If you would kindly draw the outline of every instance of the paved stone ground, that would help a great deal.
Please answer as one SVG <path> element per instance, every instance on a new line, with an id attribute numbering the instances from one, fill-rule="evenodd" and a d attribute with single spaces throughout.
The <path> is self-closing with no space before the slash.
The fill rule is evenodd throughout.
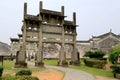
<path id="1" fill-rule="evenodd" d="M 65 76 L 63 80 L 96 80 L 95 77 L 92 76 L 92 75 L 80 70 L 77 70 L 64 67 L 56 66 L 51 66 L 45 65 L 46 68 L 59 70 L 65 72 Z M 34 63 L 30 62 L 26 62 L 28 63 L 28 67 L 34 68 Z"/>

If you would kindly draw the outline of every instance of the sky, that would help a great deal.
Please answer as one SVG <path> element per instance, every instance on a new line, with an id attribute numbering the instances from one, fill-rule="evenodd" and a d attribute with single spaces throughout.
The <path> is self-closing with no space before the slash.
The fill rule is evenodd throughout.
<path id="1" fill-rule="evenodd" d="M 64 6 L 65 8 L 65 15 L 67 16 L 66 20 L 72 20 L 72 16 L 73 12 L 76 12 L 77 21 L 77 25 L 79 25 L 77 28 L 77 40 L 87 40 L 91 38 L 93 36 L 98 36 L 102 34 L 104 34 L 110 31 L 111 28 L 112 30 L 112 32 L 116 34 L 120 34 L 120 0 L 1 0 L 0 5 L 0 42 L 2 42 L 10 44 L 10 37 L 15 38 L 19 37 L 16 35 L 19 33 L 21 33 L 22 22 L 23 18 L 23 6 L 25 2 L 27 2 L 28 8 L 28 14 L 30 14 L 35 15 L 39 13 L 39 2 L 42 1 L 43 1 L 43 8 L 46 9 L 58 11 L 61 11 L 61 6 Z"/>

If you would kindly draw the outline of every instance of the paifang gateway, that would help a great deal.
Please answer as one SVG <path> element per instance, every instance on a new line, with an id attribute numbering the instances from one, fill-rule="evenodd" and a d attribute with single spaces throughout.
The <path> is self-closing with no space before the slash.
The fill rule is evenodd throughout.
<path id="1" fill-rule="evenodd" d="M 68 20 L 65 20 L 66 16 L 64 14 L 64 6 L 61 7 L 61 11 L 55 11 L 44 9 L 43 10 L 43 6 L 42 2 L 40 2 L 39 9 L 39 14 L 35 15 L 31 15 L 27 13 L 27 3 L 24 3 L 24 4 L 23 24 L 21 30 L 22 30 L 22 34 L 18 34 L 18 38 L 10 38 L 11 42 L 11 47 L 12 55 L 16 56 L 16 60 L 15 67 L 27 67 L 26 59 L 28 60 L 35 59 L 36 61 L 35 66 L 44 66 L 43 59 L 58 59 L 58 64 L 56 65 L 63 66 L 67 66 L 68 64 L 66 61 L 66 59 L 71 59 L 70 64 L 75 65 L 80 65 L 79 58 L 82 58 L 86 51 L 93 50 L 101 50 L 105 52 L 106 54 L 106 58 L 109 54 L 111 48 L 116 45 L 120 44 L 120 35 L 117 35 L 111 32 L 113 31 L 111 29 L 110 32 L 97 36 L 91 36 L 93 37 L 88 40 L 84 41 L 76 41 L 77 32 L 76 31 L 76 26 L 77 28 L 76 21 L 76 14 L 77 13 L 73 12 L 73 19 L 72 21 Z"/>

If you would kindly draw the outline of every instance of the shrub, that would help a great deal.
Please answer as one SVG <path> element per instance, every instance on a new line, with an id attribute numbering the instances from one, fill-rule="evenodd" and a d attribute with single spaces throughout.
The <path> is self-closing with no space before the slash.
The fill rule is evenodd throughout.
<path id="1" fill-rule="evenodd" d="M 105 60 L 101 60 L 91 59 L 85 59 L 84 62 L 86 66 L 97 68 L 103 69 L 105 67 L 106 61 Z"/>
<path id="2" fill-rule="evenodd" d="M 118 60 L 118 57 L 120 53 L 120 45 L 113 47 L 111 50 L 109 57 L 108 56 L 109 61 L 113 63 L 114 64 L 116 64 Z"/>
<path id="3" fill-rule="evenodd" d="M 3 71 L 3 67 L 0 66 L 0 78 L 2 75 Z"/>
<path id="4" fill-rule="evenodd" d="M 11 75 L 0 78 L 0 80 L 40 80 L 36 77 L 28 76 L 21 76 L 23 77 L 19 76 L 9 76 Z"/>
<path id="5" fill-rule="evenodd" d="M 31 75 L 33 73 L 29 70 L 21 70 L 16 73 L 17 77 L 19 75 Z"/>
<path id="6" fill-rule="evenodd" d="M 87 51 L 84 56 L 84 57 L 88 57 L 92 58 L 93 52 L 91 51 Z"/>
<path id="7" fill-rule="evenodd" d="M 84 56 L 84 57 L 95 58 L 104 58 L 102 57 L 106 54 L 104 52 L 100 50 L 95 50 L 97 51 L 87 51 Z"/>
<path id="8" fill-rule="evenodd" d="M 116 64 L 109 67 L 112 69 L 114 76 L 115 78 L 116 76 L 116 74 L 120 74 L 120 65 L 118 64 Z"/>
<path id="9" fill-rule="evenodd" d="M 113 65 L 110 67 L 113 71 L 113 73 L 115 73 L 120 74 L 120 65 Z"/>

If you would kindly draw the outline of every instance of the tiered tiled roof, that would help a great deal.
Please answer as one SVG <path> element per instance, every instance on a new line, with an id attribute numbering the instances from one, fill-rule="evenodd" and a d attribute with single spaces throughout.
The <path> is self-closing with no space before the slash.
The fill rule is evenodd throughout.
<path id="1" fill-rule="evenodd" d="M 112 35 L 116 37 L 120 38 L 120 36 L 115 34 L 111 32 L 109 32 L 102 35 L 98 36 L 93 36 L 93 38 L 103 38 L 107 36 Z"/>
<path id="2" fill-rule="evenodd" d="M 22 37 L 22 34 L 18 34 L 19 37 Z"/>
<path id="3" fill-rule="evenodd" d="M 20 40 L 17 38 L 10 38 L 11 42 L 14 41 L 18 42 Z"/>
<path id="4" fill-rule="evenodd" d="M 43 9 L 41 11 L 42 14 L 46 14 L 59 16 L 64 16 L 61 12 L 49 10 Z"/>
<path id="5" fill-rule="evenodd" d="M 64 22 L 65 25 L 74 25 L 73 22 L 74 21 L 70 21 L 66 20 Z"/>

